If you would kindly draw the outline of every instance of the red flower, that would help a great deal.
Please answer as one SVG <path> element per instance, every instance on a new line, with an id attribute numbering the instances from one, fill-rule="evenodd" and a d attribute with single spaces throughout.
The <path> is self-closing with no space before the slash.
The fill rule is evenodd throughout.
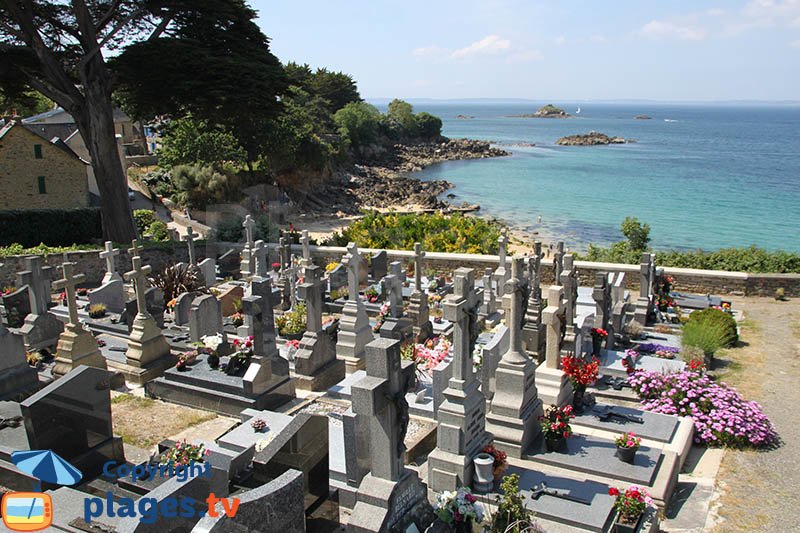
<path id="1" fill-rule="evenodd" d="M 618 496 L 619 494 L 619 490 L 617 489 L 618 488 L 612 487 L 608 489 L 608 494 L 612 496 Z"/>
<path id="2" fill-rule="evenodd" d="M 476 497 L 473 495 L 469 493 L 467 493 L 466 495 L 465 493 L 465 498 L 469 503 L 473 503 L 476 501 Z"/>
<path id="3" fill-rule="evenodd" d="M 569 432 L 565 431 L 563 434 L 564 438 L 569 438 L 570 434 Z"/>

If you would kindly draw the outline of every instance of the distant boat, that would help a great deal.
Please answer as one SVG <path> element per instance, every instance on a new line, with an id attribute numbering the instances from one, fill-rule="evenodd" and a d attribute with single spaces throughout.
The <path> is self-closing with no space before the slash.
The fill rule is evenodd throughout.
<path id="1" fill-rule="evenodd" d="M 673 119 L 666 119 L 665 117 L 664 121 L 667 122 L 678 122 L 677 120 Z"/>
<path id="2" fill-rule="evenodd" d="M 575 113 L 576 115 L 581 113 L 581 109 L 582 108 L 578 107 Z"/>

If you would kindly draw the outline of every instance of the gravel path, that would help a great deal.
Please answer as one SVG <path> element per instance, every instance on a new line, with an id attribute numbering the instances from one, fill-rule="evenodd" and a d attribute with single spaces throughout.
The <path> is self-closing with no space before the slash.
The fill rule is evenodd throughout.
<path id="1" fill-rule="evenodd" d="M 747 345 L 729 353 L 736 359 L 722 374 L 721 379 L 735 386 L 746 398 L 757 400 L 775 425 L 782 441 L 779 448 L 765 452 L 747 451 L 727 451 L 718 478 L 718 488 L 721 494 L 717 511 L 719 521 L 713 531 L 717 532 L 740 531 L 799 531 L 798 505 L 800 501 L 800 470 L 797 465 L 800 451 L 800 323 L 800 300 L 780 302 L 764 298 L 743 298 L 733 304 L 745 310 L 746 320 L 742 327 L 742 339 Z"/>

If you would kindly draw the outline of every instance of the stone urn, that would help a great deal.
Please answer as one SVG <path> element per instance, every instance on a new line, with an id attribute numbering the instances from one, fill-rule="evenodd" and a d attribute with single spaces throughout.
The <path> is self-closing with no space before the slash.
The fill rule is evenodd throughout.
<path id="1" fill-rule="evenodd" d="M 494 487 L 494 477 L 493 473 L 494 457 L 487 453 L 481 452 L 473 460 L 475 471 L 473 483 L 473 486 L 476 492 L 487 493 Z"/>
<path id="2" fill-rule="evenodd" d="M 622 515 L 618 512 L 614 520 L 612 532 L 617 533 L 636 533 L 639 529 L 644 515 L 642 514 L 639 515 L 637 520 L 633 523 L 622 521 Z"/>

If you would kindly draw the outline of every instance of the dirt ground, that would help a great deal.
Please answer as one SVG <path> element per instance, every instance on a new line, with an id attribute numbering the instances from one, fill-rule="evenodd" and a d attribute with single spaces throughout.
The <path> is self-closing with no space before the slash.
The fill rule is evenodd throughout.
<path id="1" fill-rule="evenodd" d="M 217 414 L 209 412 L 167 403 L 161 401 L 139 397 L 128 394 L 119 394 L 112 397 L 112 415 L 114 434 L 121 436 L 124 443 L 143 448 L 150 448 L 159 442 L 176 434 L 188 428 L 216 418 Z"/>
<path id="2" fill-rule="evenodd" d="M 745 320 L 741 326 L 741 347 L 723 353 L 719 358 L 724 368 L 719 373 L 720 379 L 734 386 L 745 398 L 758 401 L 777 429 L 781 442 L 776 449 L 764 451 L 746 451 L 730 450 L 725 454 L 718 477 L 717 488 L 720 494 L 715 511 L 718 520 L 713 532 L 764 531 L 800 531 L 800 520 L 796 514 L 800 500 L 800 470 L 797 466 L 797 458 L 800 451 L 800 313 L 800 299 L 782 302 L 764 298 L 742 298 L 734 300 L 734 306 L 745 310 Z"/>

